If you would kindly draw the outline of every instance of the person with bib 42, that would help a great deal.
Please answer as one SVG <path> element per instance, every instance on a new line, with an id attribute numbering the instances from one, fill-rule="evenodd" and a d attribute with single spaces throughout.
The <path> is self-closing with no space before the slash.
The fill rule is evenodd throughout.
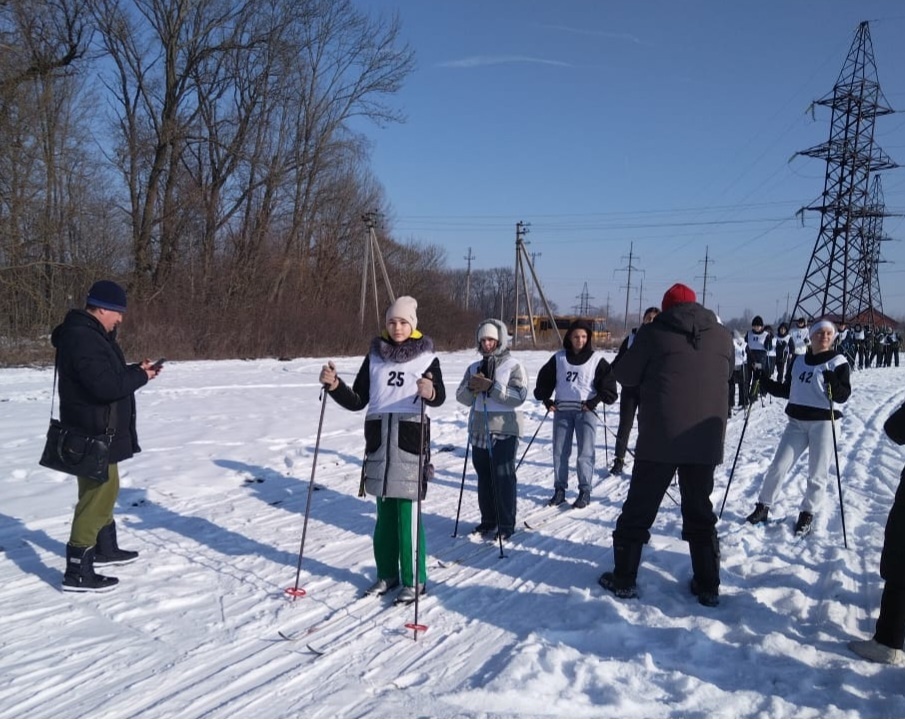
<path id="1" fill-rule="evenodd" d="M 806 449 L 809 455 L 809 468 L 806 489 L 794 531 L 797 536 L 804 536 L 811 532 L 814 514 L 822 505 L 829 479 L 829 469 L 834 453 L 833 422 L 843 416 L 834 406 L 847 401 L 851 392 L 849 364 L 844 355 L 833 348 L 836 331 L 835 325 L 827 320 L 821 320 L 811 326 L 807 353 L 795 356 L 784 383 L 779 383 L 765 376 L 759 377 L 762 384 L 771 395 L 789 399 L 785 410 L 789 420 L 777 447 L 774 458 L 765 475 L 754 511 L 746 519 L 750 524 L 767 523 L 780 482 L 792 468 Z"/>
<path id="2" fill-rule="evenodd" d="M 351 388 L 338 378 L 333 361 L 323 366 L 319 379 L 335 402 L 348 410 L 357 411 L 369 406 L 365 421 L 364 489 L 366 493 L 376 497 L 377 517 L 373 538 L 373 546 L 378 580 L 366 590 L 365 594 L 380 596 L 399 586 L 401 577 L 403 587 L 396 599 L 396 603 L 411 603 L 426 590 L 426 548 L 423 526 L 414 527 L 416 517 L 413 506 L 419 492 L 426 493 L 426 475 L 429 471 L 430 424 L 427 409 L 442 405 L 446 397 L 439 361 L 431 339 L 417 330 L 416 299 L 402 295 L 386 311 L 386 330 L 373 340 Z M 415 531 L 419 533 L 420 551 L 415 569 Z M 419 400 L 425 404 L 423 429 Z M 419 477 L 419 456 L 426 473 Z M 423 435 L 424 445 L 418 446 Z"/>

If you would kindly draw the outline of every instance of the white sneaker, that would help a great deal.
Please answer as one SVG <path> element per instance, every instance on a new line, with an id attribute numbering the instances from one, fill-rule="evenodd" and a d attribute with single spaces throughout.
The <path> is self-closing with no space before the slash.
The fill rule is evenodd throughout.
<path id="1" fill-rule="evenodd" d="M 900 649 L 895 649 L 879 643 L 873 638 L 869 640 L 853 640 L 848 643 L 848 647 L 854 652 L 860 656 L 871 661 L 887 664 L 905 666 L 905 652 Z"/>
<path id="2" fill-rule="evenodd" d="M 398 595 L 395 601 L 396 604 L 410 604 L 414 602 L 416 598 L 415 588 L 410 586 L 404 586 Z M 426 592 L 426 588 L 425 584 L 420 584 L 418 594 L 423 596 Z"/>
<path id="3" fill-rule="evenodd" d="M 363 593 L 367 596 L 382 596 L 395 587 L 399 586 L 399 581 L 397 577 L 393 579 L 379 579 Z"/>

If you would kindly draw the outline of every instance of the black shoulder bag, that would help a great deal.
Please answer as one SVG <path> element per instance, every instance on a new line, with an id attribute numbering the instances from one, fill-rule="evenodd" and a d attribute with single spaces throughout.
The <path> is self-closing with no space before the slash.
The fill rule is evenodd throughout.
<path id="1" fill-rule="evenodd" d="M 109 454 L 110 446 L 115 432 L 110 423 L 111 406 L 107 406 L 106 429 L 103 435 L 91 436 L 79 430 L 64 426 L 61 421 L 53 418 L 57 376 L 57 363 L 55 358 L 54 377 L 50 423 L 44 449 L 38 464 L 53 470 L 102 482 L 108 481 Z"/>

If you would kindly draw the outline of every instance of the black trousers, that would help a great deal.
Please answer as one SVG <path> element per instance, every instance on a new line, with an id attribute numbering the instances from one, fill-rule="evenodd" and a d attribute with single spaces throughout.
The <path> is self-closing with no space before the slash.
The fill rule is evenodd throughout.
<path id="1" fill-rule="evenodd" d="M 714 483 L 714 465 L 662 463 L 635 459 L 629 489 L 613 534 L 614 543 L 629 542 L 647 543 L 650 538 L 650 528 L 654 522 L 660 506 L 674 476 L 678 471 L 678 479 L 683 523 L 682 538 L 690 543 L 711 543 L 716 533 L 715 528 L 717 520 L 710 498 Z"/>
<path id="2" fill-rule="evenodd" d="M 515 436 L 494 438 L 492 448 L 473 447 L 472 456 L 473 465 L 478 477 L 478 500 L 482 523 L 495 526 L 504 531 L 513 532 L 516 523 L 517 481 L 515 469 L 515 460 L 519 439 Z"/>
<path id="3" fill-rule="evenodd" d="M 619 408 L 619 423 L 616 435 L 615 450 L 615 454 L 616 458 L 624 460 L 627 449 L 630 433 L 634 422 L 639 400 L 639 391 L 637 387 L 623 387 L 620 393 Z"/>

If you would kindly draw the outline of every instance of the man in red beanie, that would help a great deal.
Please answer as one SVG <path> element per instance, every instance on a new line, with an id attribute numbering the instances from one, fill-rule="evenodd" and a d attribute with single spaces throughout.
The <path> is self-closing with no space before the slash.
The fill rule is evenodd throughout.
<path id="1" fill-rule="evenodd" d="M 715 527 L 717 519 L 710 500 L 715 466 L 722 462 L 727 415 L 729 379 L 734 369 L 734 350 L 730 333 L 719 321 L 715 314 L 698 303 L 693 289 L 677 283 L 664 294 L 661 313 L 649 324 L 641 326 L 623 361 L 616 363 L 613 370 L 619 384 L 639 390 L 638 436 L 629 490 L 613 533 L 615 569 L 600 576 L 599 583 L 620 598 L 638 597 L 636 579 L 643 547 L 650 539 L 650 530 L 673 476 L 678 473 L 683 523 L 682 536 L 689 544 L 693 573 L 691 590 L 705 607 L 719 604 L 719 542 Z"/>

